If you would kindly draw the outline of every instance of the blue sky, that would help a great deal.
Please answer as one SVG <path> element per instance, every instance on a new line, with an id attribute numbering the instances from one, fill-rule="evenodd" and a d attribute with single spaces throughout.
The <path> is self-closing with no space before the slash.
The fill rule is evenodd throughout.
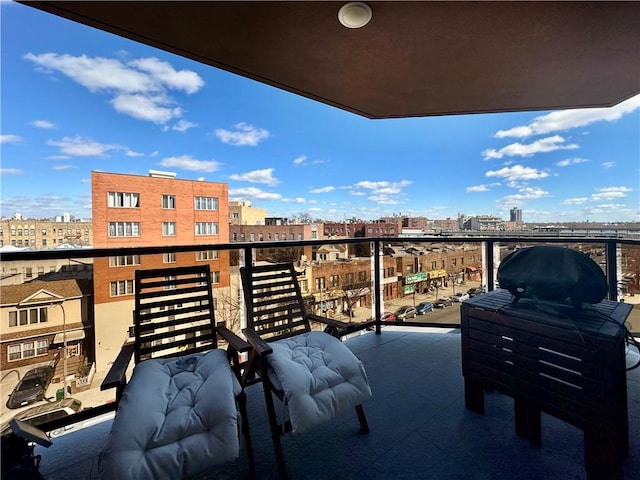
<path id="1" fill-rule="evenodd" d="M 50 15 L 22 5 L 1 1 L 1 180 L 0 215 L 50 217 L 67 212 L 79 218 L 91 218 L 91 170 L 146 175 L 150 169 L 177 172 L 178 178 L 228 182 L 231 200 L 248 200 L 273 216 L 292 216 L 302 213 L 328 220 L 356 217 L 367 220 L 397 213 L 434 219 L 456 218 L 457 214 L 509 216 L 511 207 L 521 207 L 525 222 L 640 221 L 640 95 L 611 108 L 382 120 L 370 120 L 171 54 Z"/>

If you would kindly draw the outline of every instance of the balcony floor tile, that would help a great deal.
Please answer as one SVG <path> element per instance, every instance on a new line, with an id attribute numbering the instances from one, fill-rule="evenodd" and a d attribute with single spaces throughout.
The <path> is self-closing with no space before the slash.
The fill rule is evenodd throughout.
<path id="1" fill-rule="evenodd" d="M 586 478 L 583 462 L 584 439 L 581 430 L 543 414 L 542 446 L 538 448 L 515 434 L 512 399 L 497 393 L 486 393 L 485 398 L 486 413 L 482 416 L 465 409 L 460 353 L 460 335 L 458 330 L 385 327 L 381 336 L 369 333 L 349 339 L 346 344 L 364 361 L 375 396 L 364 405 L 371 432 L 367 435 L 359 434 L 355 412 L 348 412 L 308 432 L 282 437 L 288 471 L 293 479 L 403 479 L 492 480 L 497 479 L 576 480 Z M 42 455 L 41 470 L 47 479 L 96 479 L 98 458 L 107 438 L 111 420 L 54 439 L 54 445 L 48 449 L 37 447 L 36 453 Z M 271 479 L 277 477 L 261 384 L 247 388 L 250 421 L 258 479 Z M 640 478 L 640 386 L 640 368 L 628 373 L 629 421 L 631 452 L 624 464 L 625 479 Z M 236 462 L 218 467 L 193 477 L 197 480 L 247 478 L 246 459 L 242 456 Z"/>

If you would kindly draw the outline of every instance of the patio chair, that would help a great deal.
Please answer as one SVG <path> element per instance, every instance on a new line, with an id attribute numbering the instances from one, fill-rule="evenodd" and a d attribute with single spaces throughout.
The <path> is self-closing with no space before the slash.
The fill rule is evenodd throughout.
<path id="1" fill-rule="evenodd" d="M 253 348 L 245 374 L 247 383 L 255 372 L 262 380 L 279 475 L 283 478 L 287 476 L 280 437 L 287 432 L 302 432 L 351 408 L 355 407 L 362 434 L 369 431 L 362 403 L 372 395 L 364 367 L 360 361 L 337 337 L 348 330 L 348 325 L 338 320 L 307 314 L 293 263 L 246 267 L 240 268 L 247 314 L 247 328 L 242 331 Z M 288 419 L 277 420 L 273 394 L 286 405 L 288 412 Z M 320 331 L 312 331 L 311 322 L 323 323 L 333 335 Z"/>
<path id="2" fill-rule="evenodd" d="M 250 351 L 250 345 L 227 329 L 222 323 L 215 325 L 209 265 L 135 271 L 134 342 L 124 346 L 103 384 L 103 389 L 117 386 L 117 408 L 107 445 L 100 458 L 99 475 L 101 479 L 129 478 L 134 479 L 182 478 L 218 464 L 236 459 L 239 455 L 238 409 L 244 435 L 250 473 L 253 477 L 253 458 L 247 418 L 245 395 L 239 381 L 238 353 Z M 130 382 L 126 383 L 126 369 L 133 354 L 136 363 Z M 226 351 L 218 347 L 218 335 L 229 344 Z"/>

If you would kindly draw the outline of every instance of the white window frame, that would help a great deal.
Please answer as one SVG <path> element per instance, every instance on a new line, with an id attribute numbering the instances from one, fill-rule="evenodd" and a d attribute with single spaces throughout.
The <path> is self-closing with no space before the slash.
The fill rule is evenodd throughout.
<path id="1" fill-rule="evenodd" d="M 195 222 L 195 235 L 199 236 L 208 235 L 219 235 L 219 227 L 218 222 Z"/>
<path id="2" fill-rule="evenodd" d="M 140 237 L 140 222 L 108 222 L 108 237 L 112 238 L 125 237 Z"/>
<path id="3" fill-rule="evenodd" d="M 140 208 L 140 197 L 139 193 L 121 192 L 108 192 L 108 208 Z"/>
<path id="4" fill-rule="evenodd" d="M 208 250 L 204 251 L 196 251 L 196 261 L 200 261 L 215 260 L 219 259 L 219 251 L 217 250 Z"/>
<path id="5" fill-rule="evenodd" d="M 176 236 L 176 222 L 162 222 L 162 236 Z"/>
<path id="6" fill-rule="evenodd" d="M 110 282 L 110 297 L 116 297 L 125 296 L 134 294 L 134 280 L 119 280 Z M 115 286 L 115 291 L 113 290 Z"/>
<path id="7" fill-rule="evenodd" d="M 168 264 L 172 263 L 176 263 L 177 261 L 176 253 L 175 252 L 173 253 L 167 253 L 163 254 L 163 263 Z"/>
<path id="8" fill-rule="evenodd" d="M 120 256 L 110 256 L 109 261 L 110 267 L 114 267 L 133 266 L 142 264 L 141 263 L 139 255 L 122 255 Z"/>
<path id="9" fill-rule="evenodd" d="M 162 209 L 168 209 L 175 210 L 176 208 L 176 197 L 175 195 L 167 194 L 163 194 L 162 197 Z"/>
<path id="10" fill-rule="evenodd" d="M 196 196 L 194 199 L 194 210 L 207 210 L 218 211 L 218 198 L 214 197 Z"/>

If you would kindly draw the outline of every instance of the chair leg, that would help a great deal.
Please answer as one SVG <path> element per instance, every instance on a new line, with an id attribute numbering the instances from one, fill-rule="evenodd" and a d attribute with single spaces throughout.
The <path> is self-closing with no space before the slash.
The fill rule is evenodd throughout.
<path id="1" fill-rule="evenodd" d="M 252 444 L 250 433 L 247 411 L 247 403 L 246 394 L 244 391 L 238 396 L 238 401 L 241 418 L 241 429 L 244 437 L 247 457 L 249 466 L 249 474 L 251 479 L 255 478 L 255 467 Z"/>
<path id="2" fill-rule="evenodd" d="M 364 410 L 362 405 L 358 405 L 355 407 L 360 426 L 360 433 L 365 434 L 369 433 L 369 429 Z"/>
<path id="3" fill-rule="evenodd" d="M 278 470 L 278 474 L 281 479 L 286 479 L 288 478 L 286 470 L 283 451 L 280 438 L 283 434 L 277 419 L 272 393 L 270 387 L 268 378 L 265 375 L 260 377 L 263 379 L 263 387 L 271 432 L 275 457 Z"/>

